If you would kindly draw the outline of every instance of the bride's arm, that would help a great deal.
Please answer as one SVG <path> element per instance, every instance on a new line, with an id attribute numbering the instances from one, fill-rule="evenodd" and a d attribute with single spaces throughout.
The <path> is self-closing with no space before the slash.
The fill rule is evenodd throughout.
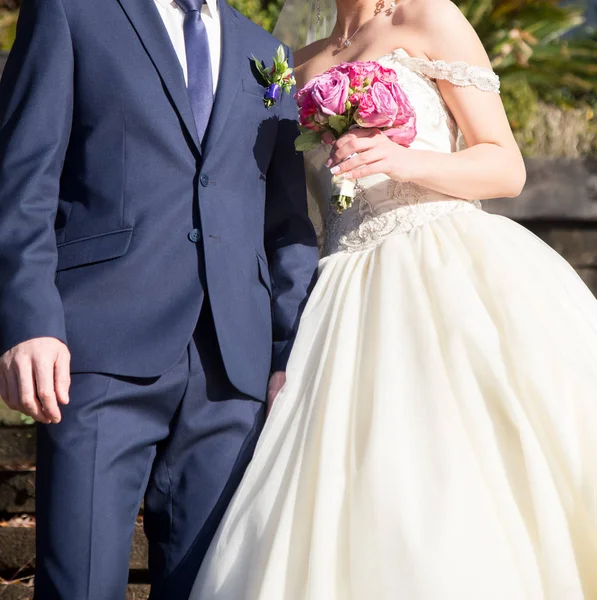
<path id="1" fill-rule="evenodd" d="M 340 171 L 356 178 L 384 172 L 394 180 L 412 181 L 423 186 L 454 197 L 468 199 L 482 199 L 517 196 L 524 186 L 526 175 L 523 159 L 512 134 L 499 94 L 481 91 L 474 86 L 460 87 L 439 79 L 437 84 L 466 141 L 467 149 L 451 154 L 402 148 L 378 132 L 356 130 L 338 141 L 333 153 L 331 166 L 337 165 L 353 153 L 360 152 L 359 156 L 340 165 Z M 421 0 L 416 13 L 411 16 L 424 41 L 427 55 L 430 59 L 448 62 L 463 61 L 473 65 L 490 68 L 489 59 L 476 33 L 457 7 L 448 0 Z"/>

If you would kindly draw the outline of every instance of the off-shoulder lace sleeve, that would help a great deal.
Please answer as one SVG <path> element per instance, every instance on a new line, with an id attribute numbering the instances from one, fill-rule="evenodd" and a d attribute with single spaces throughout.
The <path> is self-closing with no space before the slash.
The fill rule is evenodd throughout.
<path id="1" fill-rule="evenodd" d="M 484 67 L 474 66 L 464 62 L 456 62 L 448 63 L 444 61 L 438 60 L 433 61 L 422 58 L 415 58 L 409 57 L 404 60 L 403 64 L 408 65 L 412 70 L 422 74 L 432 79 L 441 80 L 446 80 L 457 86 L 464 87 L 474 86 L 482 91 L 493 93 L 500 93 L 500 81 L 498 76 L 491 70 Z"/>

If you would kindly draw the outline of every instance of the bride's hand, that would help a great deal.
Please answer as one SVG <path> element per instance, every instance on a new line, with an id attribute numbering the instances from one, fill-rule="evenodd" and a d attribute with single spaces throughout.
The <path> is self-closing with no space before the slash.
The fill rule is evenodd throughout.
<path id="1" fill-rule="evenodd" d="M 411 181 L 414 176 L 416 165 L 416 153 L 392 141 L 378 129 L 359 129 L 355 128 L 337 140 L 332 148 L 330 158 L 326 165 L 334 175 L 343 173 L 347 179 L 355 179 L 378 174 L 384 174 L 394 181 Z M 348 158 L 355 154 L 354 158 Z"/>

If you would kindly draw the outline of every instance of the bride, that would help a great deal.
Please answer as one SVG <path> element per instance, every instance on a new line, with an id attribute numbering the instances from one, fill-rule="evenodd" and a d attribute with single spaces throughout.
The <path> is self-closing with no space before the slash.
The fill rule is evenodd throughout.
<path id="1" fill-rule="evenodd" d="M 510 220 L 482 212 L 478 200 L 519 194 L 526 174 L 499 97 L 499 82 L 473 29 L 450 0 L 403 0 L 395 6 L 381 0 L 338 0 L 333 30 L 296 54 L 299 86 L 337 63 L 372 59 L 395 71 L 417 114 L 418 137 L 408 150 L 378 132 L 356 130 L 305 156 L 310 191 L 325 213 L 325 238 L 319 281 L 306 307 L 287 373 L 287 382 L 275 403 L 253 461 L 219 531 L 194 586 L 191 600 L 595 600 L 597 589 L 597 302 L 568 264 L 532 234 Z M 332 169 L 356 180 L 358 195 L 353 207 L 339 215 L 329 208 Z M 289 0 L 290 30 L 301 31 L 296 15 L 301 4 Z M 326 30 L 327 8 L 319 1 L 318 28 Z"/>

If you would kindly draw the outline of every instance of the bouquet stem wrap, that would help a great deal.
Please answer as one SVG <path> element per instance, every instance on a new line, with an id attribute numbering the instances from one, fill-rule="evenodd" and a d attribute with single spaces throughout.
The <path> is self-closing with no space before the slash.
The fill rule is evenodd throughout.
<path id="1" fill-rule="evenodd" d="M 331 201 L 334 208 L 339 214 L 351 207 L 354 202 L 356 191 L 355 181 L 346 179 L 343 175 L 336 175 L 332 177 L 332 184 L 333 188 Z"/>

